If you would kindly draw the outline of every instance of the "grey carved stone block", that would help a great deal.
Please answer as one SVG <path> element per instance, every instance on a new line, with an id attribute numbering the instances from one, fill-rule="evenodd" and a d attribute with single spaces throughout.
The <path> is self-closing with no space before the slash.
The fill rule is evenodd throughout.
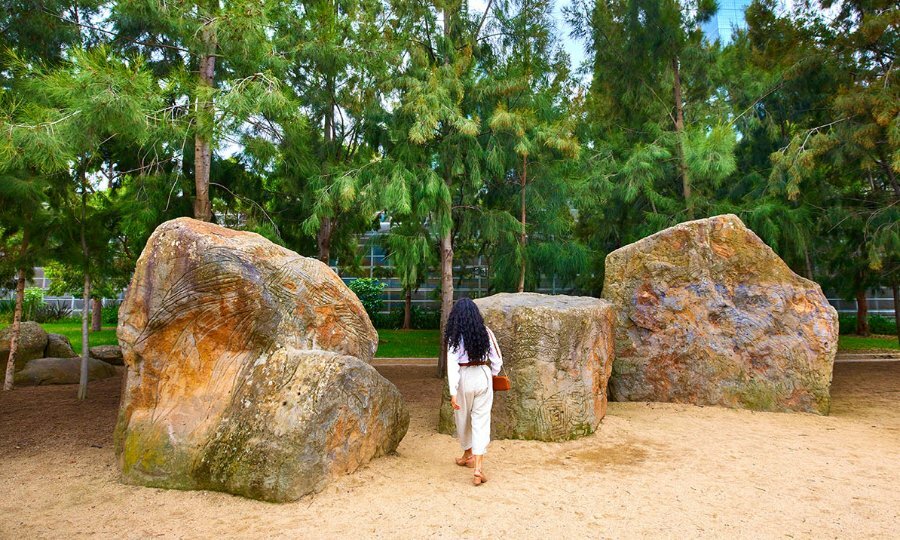
<path id="1" fill-rule="evenodd" d="M 528 293 L 513 294 L 503 293 L 475 300 L 487 324 L 496 335 L 504 360 L 503 374 L 511 377 L 512 389 L 506 392 L 495 392 L 492 416 L 492 437 L 554 441 L 570 440 L 593 433 L 607 410 L 607 383 L 613 364 L 613 333 L 614 313 L 610 303 L 596 298 Z M 449 390 L 445 387 L 440 414 L 439 431 L 455 434 L 453 411 L 449 404 Z"/>

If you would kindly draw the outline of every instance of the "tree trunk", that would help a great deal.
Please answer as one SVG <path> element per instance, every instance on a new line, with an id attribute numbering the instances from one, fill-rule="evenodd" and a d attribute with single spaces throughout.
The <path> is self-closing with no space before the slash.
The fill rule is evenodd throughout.
<path id="1" fill-rule="evenodd" d="M 87 395 L 88 372 L 89 350 L 89 331 L 90 295 L 91 285 L 89 273 L 85 272 L 84 280 L 82 318 L 82 339 L 80 375 L 78 394 L 78 400 L 86 399 Z"/>
<path id="2" fill-rule="evenodd" d="M 15 362 L 17 356 L 21 325 L 22 313 L 26 280 L 25 267 L 19 267 L 17 275 L 16 298 L 15 303 L 14 316 L 10 341 L 10 347 L 6 369 L 3 390 L 12 390 L 14 382 Z M 22 252 L 27 245 L 27 236 L 23 233 Z"/>
<path id="3" fill-rule="evenodd" d="M 448 2 L 442 6 L 443 31 L 443 35 L 445 39 L 449 39 L 451 32 L 451 14 L 449 10 L 449 2 Z M 450 64 L 449 53 L 445 53 L 444 64 Z"/>
<path id="4" fill-rule="evenodd" d="M 898 343 L 900 343 L 900 286 L 895 282 L 892 286 L 892 290 L 894 309 L 894 313 L 897 335 L 898 339 Z"/>
<path id="5" fill-rule="evenodd" d="M 679 169 L 682 180 L 683 195 L 685 202 L 688 219 L 693 219 L 694 215 L 689 174 L 684 151 L 684 128 L 683 107 L 681 87 L 679 59 L 676 57 L 672 60 L 675 109 L 675 128 L 677 143 L 677 151 L 679 163 Z"/>
<path id="6" fill-rule="evenodd" d="M 867 336 L 870 334 L 868 320 L 868 308 L 865 288 L 856 292 L 857 312 L 856 334 L 862 336 Z"/>
<path id="7" fill-rule="evenodd" d="M 92 298 L 91 323 L 91 332 L 97 332 L 101 331 L 102 327 L 102 299 L 96 298 Z"/>
<path id="8" fill-rule="evenodd" d="M 412 290 L 408 288 L 405 292 L 404 319 L 402 329 L 407 330 L 411 329 L 411 312 Z"/>
<path id="9" fill-rule="evenodd" d="M 900 185 L 887 157 L 883 148 L 879 148 L 879 153 L 880 159 L 877 161 L 885 174 L 891 186 L 895 196 L 895 198 L 900 199 Z"/>
<path id="10" fill-rule="evenodd" d="M 197 115 L 205 117 L 198 124 L 195 136 L 195 179 L 196 193 L 194 203 L 194 217 L 199 220 L 206 221 L 211 221 L 212 215 L 209 191 L 211 160 L 211 134 L 213 129 L 214 117 L 213 103 L 209 94 L 214 85 L 216 51 L 217 47 L 215 32 L 208 23 L 201 31 L 201 38 L 205 47 L 205 53 L 201 56 L 199 65 L 200 89 L 204 96 L 198 96 Z"/>
<path id="11" fill-rule="evenodd" d="M 526 228 L 526 195 L 527 169 L 528 161 L 526 155 L 523 159 L 523 169 L 520 177 L 521 221 L 520 244 L 521 255 L 519 281 L 517 290 L 520 293 L 524 292 L 526 269 L 527 263 L 525 253 L 527 239 Z"/>
<path id="12" fill-rule="evenodd" d="M 446 324 L 453 306 L 453 249 L 452 204 L 444 209 L 450 220 L 450 225 L 440 239 L 441 275 L 441 308 L 440 331 L 441 342 L 439 359 L 437 371 L 437 377 L 442 378 L 446 375 L 447 359 L 447 351 L 444 345 Z M 445 47 L 444 64 L 449 66 L 451 59 L 449 42 L 451 34 L 452 16 L 449 3 L 444 4 L 442 12 L 443 24 L 443 34 L 446 42 Z M 453 178 L 448 176 L 445 180 L 449 188 Z"/>
<path id="13" fill-rule="evenodd" d="M 89 266 L 90 258 L 86 239 L 87 197 L 87 182 L 83 168 L 81 174 L 82 191 L 81 196 L 81 221 L 80 228 L 83 262 L 84 285 L 83 290 L 82 321 L 82 344 L 80 374 L 78 393 L 78 400 L 86 399 L 87 395 L 89 344 L 89 336 L 88 332 L 91 295 L 91 287 Z"/>
<path id="14" fill-rule="evenodd" d="M 14 385 L 15 362 L 18 351 L 18 344 L 20 337 L 22 316 L 24 301 L 24 294 L 26 282 L 26 277 L 25 256 L 28 250 L 30 237 L 28 227 L 24 226 L 22 230 L 22 240 L 19 251 L 19 267 L 17 272 L 16 293 L 13 322 L 10 340 L 10 347 L 5 374 L 3 390 L 11 390 Z"/>
<path id="15" fill-rule="evenodd" d="M 441 266 L 441 322 L 440 326 L 441 334 L 441 349 L 438 367 L 438 377 L 443 377 L 446 370 L 447 356 L 447 352 L 444 346 L 446 325 L 450 312 L 453 306 L 453 259 L 452 236 L 452 227 L 445 234 L 441 236 L 440 244 Z"/>
<path id="16" fill-rule="evenodd" d="M 326 156 L 331 158 L 331 154 L 334 150 L 331 143 L 334 141 L 335 125 L 335 81 L 333 76 L 328 76 L 326 83 L 326 88 L 327 96 L 330 101 L 325 110 L 324 127 L 324 138 L 326 142 Z"/>
<path id="17" fill-rule="evenodd" d="M 323 136 L 325 143 L 324 159 L 328 164 L 331 160 L 333 150 L 334 128 L 334 84 L 333 79 L 329 76 L 326 86 L 328 97 L 331 101 L 325 109 L 324 120 L 324 131 Z M 329 265 L 331 240 L 334 227 L 334 219 L 331 217 L 323 217 L 321 221 L 319 230 L 317 234 L 318 259 Z"/>
<path id="18" fill-rule="evenodd" d="M 807 276 L 808 279 L 814 281 L 814 275 L 813 266 L 810 255 L 809 248 L 808 246 L 804 248 L 805 261 Z"/>
<path id="19" fill-rule="evenodd" d="M 328 265 L 330 260 L 330 249 L 333 226 L 333 219 L 329 217 L 322 218 L 319 230 L 317 234 L 318 256 L 319 260 Z"/>

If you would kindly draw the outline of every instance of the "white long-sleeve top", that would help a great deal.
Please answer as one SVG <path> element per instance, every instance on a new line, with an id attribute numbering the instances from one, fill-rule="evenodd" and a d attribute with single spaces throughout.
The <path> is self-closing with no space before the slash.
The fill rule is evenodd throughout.
<path id="1" fill-rule="evenodd" d="M 460 377 L 460 364 L 465 364 L 469 362 L 468 356 L 464 346 L 463 338 L 460 337 L 459 347 L 448 349 L 447 362 L 448 383 L 451 397 L 456 395 Z M 489 346 L 488 357 L 492 374 L 497 376 L 501 369 L 503 361 L 501 352 L 496 339 L 492 331 L 486 327 L 489 338 Z"/>

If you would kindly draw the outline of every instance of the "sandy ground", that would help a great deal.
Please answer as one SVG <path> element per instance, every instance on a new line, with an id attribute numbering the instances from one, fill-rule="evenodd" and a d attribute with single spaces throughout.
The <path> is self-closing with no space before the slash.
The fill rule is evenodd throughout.
<path id="1" fill-rule="evenodd" d="M 170 491 L 119 485 L 111 439 L 121 383 L 117 378 L 93 384 L 89 402 L 77 403 L 74 386 L 21 389 L 0 396 L 0 537 L 16 539 L 90 537 L 118 538 L 333 537 L 547 537 L 634 538 L 638 537 L 819 538 L 900 537 L 900 362 L 839 364 L 835 367 L 832 416 L 762 413 L 666 404 L 612 403 L 599 432 L 590 438 L 559 444 L 496 440 L 491 447 L 486 468 L 490 481 L 477 489 L 470 484 L 470 471 L 451 464 L 458 447 L 451 437 L 435 433 L 439 388 L 430 368 L 380 367 L 383 374 L 396 383 L 407 399 L 412 413 L 411 427 L 396 455 L 379 459 L 356 473 L 339 479 L 320 494 L 292 504 L 269 504 L 218 493 Z"/>

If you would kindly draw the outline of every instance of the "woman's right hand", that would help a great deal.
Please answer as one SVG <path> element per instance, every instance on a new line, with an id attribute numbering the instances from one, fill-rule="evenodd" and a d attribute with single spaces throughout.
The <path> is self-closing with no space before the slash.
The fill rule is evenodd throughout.
<path id="1" fill-rule="evenodd" d="M 456 396 L 451 396 L 451 404 L 454 410 L 459 410 L 460 408 L 459 404 L 457 403 Z"/>

